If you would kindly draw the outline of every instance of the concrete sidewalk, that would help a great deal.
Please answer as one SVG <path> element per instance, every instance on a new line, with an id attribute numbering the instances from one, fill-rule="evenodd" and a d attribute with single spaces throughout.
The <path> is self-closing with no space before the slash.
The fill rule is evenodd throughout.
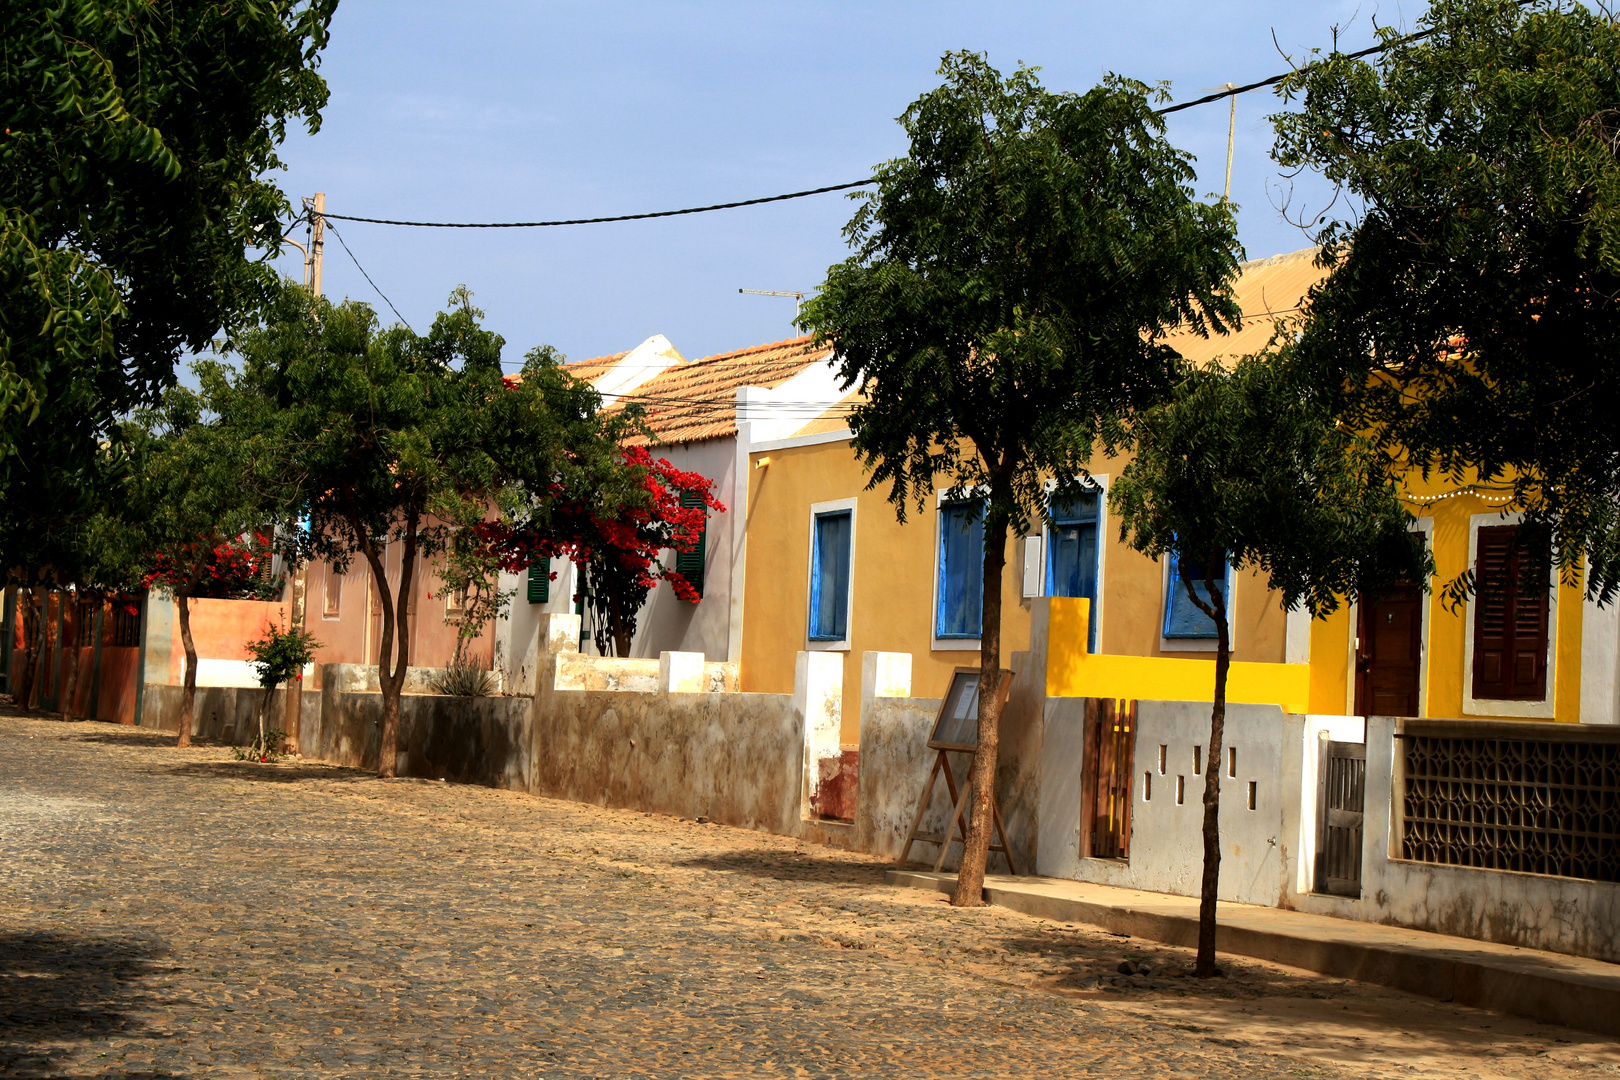
<path id="1" fill-rule="evenodd" d="M 1393 987 L 1408 992 L 1607 1035 L 1620 1035 L 1620 964 L 1279 909 L 1222 902 L 1218 908 L 1217 950 L 1329 975 Z M 1060 879 L 987 875 L 984 892 L 987 902 L 1042 919 L 1089 924 L 1112 932 L 1184 947 L 1197 946 L 1198 899 Z M 890 870 L 885 879 L 891 885 L 951 893 L 956 875 L 915 870 Z"/>

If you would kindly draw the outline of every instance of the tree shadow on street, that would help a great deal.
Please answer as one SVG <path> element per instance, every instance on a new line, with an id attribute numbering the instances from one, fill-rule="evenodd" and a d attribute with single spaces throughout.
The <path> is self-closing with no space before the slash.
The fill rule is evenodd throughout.
<path id="1" fill-rule="evenodd" d="M 833 885 L 882 885 L 885 870 L 892 868 L 892 864 L 870 858 L 814 854 L 769 848 L 718 853 L 680 861 L 674 864 L 683 867 L 737 873 L 787 882 Z"/>
<path id="2" fill-rule="evenodd" d="M 67 741 L 144 748 L 172 748 L 177 738 L 176 733 L 133 728 L 122 731 L 79 734 L 69 736 Z"/>
<path id="3" fill-rule="evenodd" d="M 132 1015 L 131 1007 L 142 980 L 154 974 L 153 964 L 164 952 L 149 942 L 126 938 L 95 938 L 44 931 L 0 935 L 0 1074 L 9 1077 L 63 1077 L 63 1047 L 134 1034 L 150 1039 L 155 1035 Z M 105 1080 L 142 1080 L 147 1077 L 176 1074 L 142 1069 L 138 1071 L 99 1071 L 95 1074 Z"/>
<path id="4" fill-rule="evenodd" d="M 350 783 L 379 782 L 374 773 L 342 766 L 307 763 L 264 763 L 248 761 L 192 762 L 174 766 L 165 770 L 169 775 L 200 778 L 248 780 L 270 783 L 292 783 L 311 780 Z"/>

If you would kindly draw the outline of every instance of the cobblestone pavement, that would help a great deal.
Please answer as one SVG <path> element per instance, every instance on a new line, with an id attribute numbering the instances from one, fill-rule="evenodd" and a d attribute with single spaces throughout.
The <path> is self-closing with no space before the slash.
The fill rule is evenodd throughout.
<path id="1" fill-rule="evenodd" d="M 1620 1074 L 1620 1052 L 1596 1037 L 1240 960 L 1225 980 L 1116 975 L 1123 958 L 1154 958 L 1167 970 L 1188 962 L 1186 952 L 994 909 L 953 911 L 937 896 L 882 886 L 882 862 L 741 830 L 440 783 L 380 780 L 355 771 L 310 764 L 243 765 L 219 747 L 175 751 L 172 738 L 111 725 L 9 717 L 0 728 L 0 1076 L 121 1078 L 302 1076 L 1291 1077 L 1454 1075 L 1556 1078 Z"/>

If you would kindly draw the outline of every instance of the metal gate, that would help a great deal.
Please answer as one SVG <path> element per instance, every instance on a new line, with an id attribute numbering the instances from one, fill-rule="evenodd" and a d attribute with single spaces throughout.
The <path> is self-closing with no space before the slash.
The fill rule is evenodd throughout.
<path id="1" fill-rule="evenodd" d="M 1136 702 L 1093 699 L 1087 758 L 1091 764 L 1090 789 L 1092 793 L 1089 856 L 1099 858 L 1127 858 L 1129 853 L 1136 708 Z"/>
<path id="2" fill-rule="evenodd" d="M 1324 741 L 1321 745 L 1317 809 L 1318 831 L 1315 891 L 1359 898 L 1361 887 L 1366 760 L 1366 744 Z"/>

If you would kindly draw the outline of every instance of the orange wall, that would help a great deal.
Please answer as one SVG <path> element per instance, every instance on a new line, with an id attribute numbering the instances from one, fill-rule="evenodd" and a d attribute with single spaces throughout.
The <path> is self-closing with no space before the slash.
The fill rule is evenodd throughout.
<path id="1" fill-rule="evenodd" d="M 287 622 L 287 605 L 278 602 L 198 598 L 188 603 L 191 634 L 199 658 L 247 661 L 246 643 L 262 636 L 267 625 L 285 626 Z M 183 681 L 185 655 L 177 609 L 173 624 L 169 682 L 177 686 Z"/>

